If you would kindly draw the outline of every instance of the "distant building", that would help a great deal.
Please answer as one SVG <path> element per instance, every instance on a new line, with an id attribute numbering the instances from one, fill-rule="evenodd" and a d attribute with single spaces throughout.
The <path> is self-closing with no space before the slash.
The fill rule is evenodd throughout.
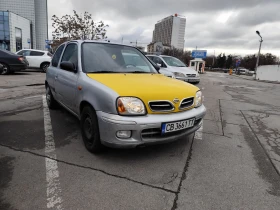
<path id="1" fill-rule="evenodd" d="M 41 50 L 45 50 L 46 46 L 45 40 L 49 39 L 48 38 L 48 23 L 47 4 L 47 0 L 0 0 L 0 11 L 9 12 L 12 14 L 17 15 L 18 19 L 24 18 L 29 20 L 29 31 L 31 35 L 30 40 L 30 48 L 38 49 Z M 0 43 L 4 41 L 3 36 L 1 36 L 3 32 L 2 28 L 8 23 L 6 21 L 5 25 L 3 21 L 0 16 L 0 39 Z M 23 48 L 28 44 L 29 40 L 25 39 L 22 34 L 22 43 L 17 45 L 18 46 L 22 46 Z M 10 30 L 10 38 L 15 39 L 12 35 L 15 34 L 15 30 L 9 26 Z M 14 52 L 19 50 L 17 46 L 17 49 L 14 45 L 9 47 L 9 49 Z M 27 30 L 27 26 L 16 27 L 21 29 L 22 33 Z"/>
<path id="2" fill-rule="evenodd" d="M 153 42 L 148 45 L 147 46 L 147 52 L 150 54 L 156 54 L 160 55 L 163 51 L 165 49 L 170 49 L 170 46 L 166 45 L 165 45 L 161 42 Z"/>
<path id="3" fill-rule="evenodd" d="M 30 48 L 31 38 L 31 32 L 30 27 L 31 21 L 25 18 L 11 12 L 7 12 L 0 11 L 0 49 L 3 49 L 15 52 L 23 48 Z"/>
<path id="4" fill-rule="evenodd" d="M 176 13 L 174 16 L 172 15 L 163 19 L 159 21 L 155 24 L 155 28 L 153 32 L 153 43 L 158 42 L 162 42 L 164 46 L 165 45 L 173 47 L 180 49 L 184 49 L 184 41 L 186 22 L 186 18 L 181 16 L 179 17 Z"/>

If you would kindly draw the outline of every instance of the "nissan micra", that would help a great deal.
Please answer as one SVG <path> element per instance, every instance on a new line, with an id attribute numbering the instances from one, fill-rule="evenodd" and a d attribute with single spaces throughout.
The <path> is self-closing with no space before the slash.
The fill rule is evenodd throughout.
<path id="1" fill-rule="evenodd" d="M 95 41 L 79 41 L 65 42 L 57 48 L 46 74 L 46 95 L 47 103 L 50 109 L 54 108 L 59 104 L 79 118 L 82 136 L 86 148 L 91 152 L 96 153 L 102 151 L 104 146 L 120 148 L 131 148 L 153 144 L 166 143 L 176 140 L 183 136 L 192 134 L 200 128 L 206 110 L 202 102 L 203 97 L 201 91 L 196 86 L 174 79 L 170 78 L 158 73 L 159 67 L 153 64 L 137 49 L 131 46 Z"/>

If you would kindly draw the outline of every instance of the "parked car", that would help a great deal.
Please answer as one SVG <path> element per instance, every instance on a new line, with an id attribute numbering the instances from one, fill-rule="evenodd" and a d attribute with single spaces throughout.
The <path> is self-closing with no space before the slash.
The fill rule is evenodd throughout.
<path id="1" fill-rule="evenodd" d="M 249 74 L 249 70 L 241 67 L 237 69 L 239 70 L 236 71 L 236 74 L 240 74 L 245 75 Z"/>
<path id="2" fill-rule="evenodd" d="M 44 72 L 46 72 L 46 71 L 49 66 L 51 61 L 52 55 L 50 52 L 46 51 L 37 50 L 31 49 L 23 49 L 17 52 L 16 53 L 16 54 L 25 56 L 29 63 L 29 68 L 35 68 L 40 69 Z"/>
<path id="3" fill-rule="evenodd" d="M 162 68 L 159 69 L 159 73 L 160 73 L 166 76 L 171 78 L 175 78 L 175 76 L 173 72 L 166 70 Z M 154 66 L 158 64 L 155 64 L 151 58 L 147 57 Z"/>
<path id="4" fill-rule="evenodd" d="M 28 66 L 28 62 L 24 56 L 17 55 L 9 51 L 5 50 L 0 50 L 0 64 L 2 65 L 2 69 L 1 73 L 2 75 L 6 75 L 14 72 L 23 70 L 27 68 Z"/>
<path id="5" fill-rule="evenodd" d="M 59 46 L 56 51 L 46 74 L 46 100 L 49 108 L 54 109 L 58 103 L 80 120 L 82 138 L 87 149 L 91 152 L 99 152 L 103 150 L 103 145 L 120 148 L 131 148 L 153 144 L 164 143 L 177 140 L 183 136 L 193 134 L 201 125 L 206 109 L 202 103 L 202 93 L 198 87 L 170 78 L 158 73 L 159 67 L 153 64 L 135 47 L 98 41 L 82 40 L 67 42 Z M 137 66 L 124 57 L 128 54 L 133 54 L 141 65 Z"/>
<path id="6" fill-rule="evenodd" d="M 200 77 L 198 72 L 193 69 L 186 66 L 183 62 L 178 59 L 174 57 L 163 55 L 158 56 L 156 55 L 145 55 L 149 58 L 163 69 L 167 71 L 172 72 L 175 76 L 176 79 L 192 83 L 199 83 L 200 81 Z"/>

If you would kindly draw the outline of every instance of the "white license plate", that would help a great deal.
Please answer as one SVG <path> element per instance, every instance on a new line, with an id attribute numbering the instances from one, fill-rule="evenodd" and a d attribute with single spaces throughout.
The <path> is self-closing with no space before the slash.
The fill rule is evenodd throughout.
<path id="1" fill-rule="evenodd" d="M 164 123 L 162 125 L 162 134 L 171 132 L 175 132 L 176 131 L 181 130 L 195 126 L 194 125 L 195 119 L 193 118 L 191 119 L 189 119 L 181 121 L 176 122 Z"/>

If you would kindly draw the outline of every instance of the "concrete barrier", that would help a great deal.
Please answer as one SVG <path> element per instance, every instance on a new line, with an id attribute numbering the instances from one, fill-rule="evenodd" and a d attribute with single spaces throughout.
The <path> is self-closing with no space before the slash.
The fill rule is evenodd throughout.
<path id="1" fill-rule="evenodd" d="M 257 70 L 257 72 L 256 79 L 259 80 L 273 81 L 280 82 L 280 65 L 266 65 L 264 66 L 259 66 Z"/>

